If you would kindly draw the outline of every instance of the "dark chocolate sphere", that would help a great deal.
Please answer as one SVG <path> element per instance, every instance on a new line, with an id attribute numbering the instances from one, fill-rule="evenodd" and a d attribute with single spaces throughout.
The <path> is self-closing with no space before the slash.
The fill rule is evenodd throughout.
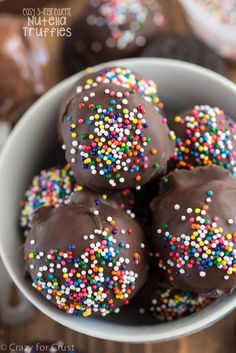
<path id="1" fill-rule="evenodd" d="M 29 36 L 24 36 L 23 27 L 27 25 L 27 21 L 22 16 L 0 15 L 0 103 L 0 120 L 4 120 L 12 122 L 16 122 L 24 111 L 42 94 L 45 92 L 48 87 L 46 68 L 48 63 L 48 53 L 43 40 L 35 35 Z"/>
<path id="2" fill-rule="evenodd" d="M 88 0 L 87 6 L 79 18 L 72 25 L 72 36 L 65 40 L 64 45 L 63 53 L 65 64 L 69 71 L 73 73 L 79 71 L 84 67 L 93 66 L 99 63 L 126 57 L 135 56 L 152 38 L 156 36 L 159 30 L 165 28 L 166 22 L 158 1 L 154 0 L 119 0 L 112 1 L 108 0 Z"/>
<path id="3" fill-rule="evenodd" d="M 236 286 L 236 179 L 225 169 L 215 166 L 198 167 L 190 171 L 182 170 L 171 173 L 167 176 L 161 195 L 155 198 L 151 205 L 153 217 L 152 232 L 152 241 L 156 254 L 156 258 L 159 268 L 165 271 L 166 276 L 172 286 L 178 289 L 191 291 L 195 293 L 205 293 L 215 296 L 232 291 Z"/>
<path id="4" fill-rule="evenodd" d="M 131 298 L 139 291 L 146 279 L 148 268 L 148 261 L 145 248 L 145 240 L 143 231 L 137 223 L 115 204 L 98 200 L 96 195 L 87 197 L 82 194 L 77 199 L 78 203 L 56 208 L 42 207 L 35 212 L 32 222 L 32 227 L 24 246 L 27 270 L 32 278 L 34 288 L 60 309 L 71 315 L 83 315 L 84 317 L 96 314 L 104 316 L 116 310 L 121 306 L 128 303 Z"/>
<path id="5" fill-rule="evenodd" d="M 61 121 L 61 129 L 66 151 L 66 160 L 72 164 L 72 168 L 77 182 L 97 191 L 108 189 L 116 191 L 128 188 L 139 188 L 147 182 L 160 176 L 165 173 L 168 161 L 174 149 L 166 122 L 153 106 L 142 97 L 126 88 L 113 84 L 106 83 L 79 93 L 75 92 L 62 108 Z"/>
<path id="6" fill-rule="evenodd" d="M 176 150 L 173 159 L 176 168 L 179 169 L 181 168 L 192 169 L 197 166 L 219 165 L 230 171 L 235 177 L 236 173 L 236 124 L 232 119 L 228 117 L 224 111 L 217 107 L 212 107 L 208 105 L 200 105 L 193 108 L 178 115 L 172 120 L 169 121 L 170 128 L 176 133 Z"/>

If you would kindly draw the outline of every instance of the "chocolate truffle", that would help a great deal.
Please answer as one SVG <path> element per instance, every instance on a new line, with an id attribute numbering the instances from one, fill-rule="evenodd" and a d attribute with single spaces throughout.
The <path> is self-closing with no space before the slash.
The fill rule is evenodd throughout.
<path id="1" fill-rule="evenodd" d="M 98 201 L 96 195 L 94 199 L 81 197 L 80 204 L 73 204 L 56 208 L 44 207 L 37 210 L 33 217 L 31 230 L 26 240 L 24 248 L 27 271 L 33 279 L 33 287 L 60 309 L 68 314 L 77 316 L 81 315 L 85 317 L 95 314 L 105 316 L 111 312 L 116 312 L 123 304 L 128 304 L 130 299 L 140 290 L 146 279 L 148 268 L 148 260 L 146 255 L 144 234 L 139 225 L 122 210 L 118 206 L 114 207 L 113 203 Z"/>
<path id="2" fill-rule="evenodd" d="M 12 122 L 16 122 L 27 107 L 42 94 L 48 89 L 46 68 L 48 63 L 48 54 L 44 43 L 42 39 L 35 36 L 24 36 L 23 27 L 27 25 L 27 21 L 22 16 L 0 15 L 0 78 L 0 120 L 6 120 Z"/>
<path id="3" fill-rule="evenodd" d="M 78 95 L 74 94 L 62 110 L 61 123 L 61 129 L 64 143 L 63 147 L 66 151 L 66 160 L 72 164 L 72 168 L 77 182 L 96 191 L 101 191 L 108 189 L 116 191 L 128 188 L 139 188 L 149 181 L 156 178 L 165 173 L 168 160 L 174 149 L 166 122 L 153 106 L 142 97 L 129 89 L 113 84 L 101 84 L 94 88 L 83 92 Z"/>
<path id="4" fill-rule="evenodd" d="M 42 170 L 38 175 L 34 176 L 30 186 L 25 193 L 25 200 L 20 202 L 21 209 L 20 222 L 20 227 L 26 231 L 24 235 L 28 234 L 27 230 L 32 226 L 30 224 L 34 213 L 39 207 L 48 206 L 56 207 L 70 203 L 78 203 L 87 198 L 92 198 L 98 201 L 106 202 L 106 200 L 113 203 L 116 207 L 117 205 L 133 218 L 135 218 L 134 210 L 135 202 L 134 193 L 129 189 L 122 190 L 121 192 L 113 194 L 107 193 L 100 194 L 89 191 L 86 187 L 76 184 L 70 164 L 68 164 L 62 167 L 50 167 L 52 168 Z"/>
<path id="5" fill-rule="evenodd" d="M 164 270 L 167 278 L 172 286 L 179 289 L 192 291 L 197 294 L 206 293 L 212 296 L 217 296 L 233 290 L 236 286 L 236 184 L 236 179 L 226 170 L 217 166 L 209 166 L 207 167 L 198 167 L 190 171 L 184 170 L 179 170 L 168 175 L 161 195 L 155 198 L 151 205 L 153 217 L 152 232 L 152 242 L 155 250 L 158 266 Z"/>
<path id="6" fill-rule="evenodd" d="M 95 72 L 93 68 L 86 70 L 89 72 L 84 75 L 78 80 L 69 93 L 65 100 L 65 104 L 70 100 L 72 95 L 77 95 L 84 91 L 92 89 L 96 87 L 101 84 L 106 84 L 110 83 L 130 89 L 132 93 L 136 93 L 143 97 L 150 103 L 159 111 L 163 109 L 163 104 L 160 100 L 157 84 L 153 80 L 145 78 L 139 74 L 129 68 L 117 66 L 118 67 L 107 67 Z"/>
<path id="7" fill-rule="evenodd" d="M 135 218 L 135 212 L 134 214 L 136 200 L 133 191 L 130 189 L 126 189 L 116 193 L 112 193 L 104 192 L 103 194 L 97 193 L 83 186 L 77 185 L 75 189 L 70 198 L 69 203 L 72 204 L 77 204 L 84 203 L 87 205 L 92 204 L 96 205 L 101 202 L 105 204 L 111 205 L 115 208 L 119 207 L 121 209 L 125 211 L 131 218 Z"/>
<path id="8" fill-rule="evenodd" d="M 208 297 L 204 295 L 199 295 L 192 293 L 188 291 L 182 291 L 177 289 L 169 288 L 171 287 L 166 288 L 160 285 L 155 279 L 155 274 L 151 272 L 144 286 L 138 294 L 131 300 L 130 305 L 135 307 L 139 314 L 145 314 L 153 316 L 157 320 L 161 322 L 171 321 L 179 318 L 187 316 L 193 313 L 197 312 L 207 306 L 213 300 Z"/>
<path id="9" fill-rule="evenodd" d="M 173 59 L 178 60 L 185 61 L 196 64 L 217 72 L 223 75 L 226 73 L 224 62 L 222 58 L 212 49 L 199 40 L 193 35 L 178 33 L 163 33 L 150 43 L 147 47 L 143 49 L 140 55 L 144 57 L 156 57 Z"/>
<path id="10" fill-rule="evenodd" d="M 65 64 L 69 71 L 73 73 L 79 71 L 84 67 L 93 66 L 99 63 L 108 61 L 137 55 L 141 49 L 148 42 L 157 35 L 159 31 L 166 27 L 166 22 L 162 12 L 162 9 L 157 0 L 122 0 L 117 0 L 113 1 L 107 0 L 89 0 L 86 8 L 80 17 L 76 20 L 72 26 L 72 36 L 65 40 L 63 53 Z"/>
<path id="11" fill-rule="evenodd" d="M 169 122 L 170 128 L 176 133 L 176 151 L 172 158 L 177 169 L 183 168 L 192 169 L 197 166 L 206 166 L 214 164 L 221 166 L 230 171 L 235 177 L 236 173 L 236 125 L 231 118 L 228 117 L 224 111 L 217 107 L 212 107 L 208 105 L 199 105 L 190 110 L 177 115 L 174 119 Z"/>
<path id="12" fill-rule="evenodd" d="M 51 206 L 56 207 L 68 203 L 71 194 L 74 190 L 76 185 L 71 166 L 68 164 L 62 167 L 53 167 L 46 169 L 42 170 L 38 175 L 34 176 L 30 186 L 25 193 L 25 198 L 20 204 L 21 208 L 20 223 L 21 228 L 26 229 L 30 228 L 30 223 L 32 219 L 34 213 L 39 207 L 44 206 Z"/>

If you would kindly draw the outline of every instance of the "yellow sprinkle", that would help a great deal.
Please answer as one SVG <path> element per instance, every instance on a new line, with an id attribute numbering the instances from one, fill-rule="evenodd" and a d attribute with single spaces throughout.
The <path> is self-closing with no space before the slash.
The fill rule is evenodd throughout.
<path id="1" fill-rule="evenodd" d="M 195 211 L 196 214 L 198 214 L 202 211 L 198 208 L 196 208 Z"/>
<path id="2" fill-rule="evenodd" d="M 129 112 L 129 111 L 126 107 L 124 110 L 123 108 L 123 113 L 126 114 L 130 113 Z"/>
<path id="3" fill-rule="evenodd" d="M 90 316 L 91 314 L 91 312 L 85 311 L 84 313 L 83 311 L 83 316 L 86 317 Z"/>
<path id="4" fill-rule="evenodd" d="M 92 163 L 91 162 L 91 158 L 86 158 L 84 162 L 86 164 Z"/>
<path id="5" fill-rule="evenodd" d="M 71 135 L 72 139 L 73 138 L 77 137 L 77 133 L 73 132 Z"/>
<path id="6" fill-rule="evenodd" d="M 175 122 L 178 123 L 181 121 L 181 117 L 180 116 L 176 116 L 174 119 Z"/>
<path id="7" fill-rule="evenodd" d="M 94 135 L 93 134 L 89 134 L 89 139 L 93 139 L 94 137 Z"/>
<path id="8" fill-rule="evenodd" d="M 34 258 L 34 254 L 32 253 L 30 253 L 29 256 L 30 259 L 33 259 Z"/>
<path id="9" fill-rule="evenodd" d="M 227 241 L 228 240 L 231 240 L 232 238 L 232 236 L 229 232 L 226 236 Z"/>
<path id="10" fill-rule="evenodd" d="M 83 190 L 83 186 L 82 185 L 78 185 L 76 189 L 78 190 L 76 191 L 82 191 Z"/>

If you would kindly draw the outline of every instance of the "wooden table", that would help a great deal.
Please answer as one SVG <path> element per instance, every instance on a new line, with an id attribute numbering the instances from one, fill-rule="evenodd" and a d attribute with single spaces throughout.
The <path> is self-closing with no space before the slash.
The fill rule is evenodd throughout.
<path id="1" fill-rule="evenodd" d="M 211 327 L 199 333 L 177 340 L 169 342 L 156 344 L 136 345 L 116 343 L 92 338 L 79 334 L 67 329 L 35 310 L 35 316 L 28 322 L 20 326 L 4 328 L 2 333 L 7 344 L 14 342 L 20 344 L 24 344 L 34 341 L 51 341 L 62 340 L 69 344 L 73 344 L 77 346 L 80 352 L 99 353 L 171 353 L 177 352 L 180 353 L 232 353 L 236 350 L 236 312 L 230 315 Z M 189 29 L 180 6 L 177 0 L 162 0 L 166 13 L 170 20 L 172 29 L 178 32 L 188 32 Z M 61 49 L 61 40 L 53 38 L 46 38 L 49 48 L 51 56 L 50 72 L 51 82 L 52 85 L 58 81 L 64 76 L 61 70 L 61 61 L 59 53 Z M 72 7 L 74 16 L 84 5 L 84 0 L 73 0 L 63 1 L 59 3 L 64 7 Z M 227 69 L 229 77 L 236 83 L 236 65 L 227 63 Z M 53 8 L 59 5 L 54 1 L 48 5 Z"/>

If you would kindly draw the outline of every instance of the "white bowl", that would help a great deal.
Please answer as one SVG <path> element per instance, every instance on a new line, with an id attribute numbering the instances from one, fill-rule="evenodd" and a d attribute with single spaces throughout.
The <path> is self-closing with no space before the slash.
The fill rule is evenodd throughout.
<path id="1" fill-rule="evenodd" d="M 104 339 L 127 342 L 146 342 L 168 340 L 197 331 L 213 323 L 227 314 L 236 307 L 236 293 L 226 296 L 210 305 L 199 313 L 168 323 L 159 324 L 148 321 L 144 318 L 142 322 L 138 315 L 130 311 L 128 307 L 121 315 L 113 314 L 104 319 L 92 318 L 79 318 L 68 316 L 49 303 L 36 291 L 32 288 L 30 282 L 24 278 L 24 269 L 22 249 L 18 224 L 19 212 L 19 201 L 22 197 L 33 175 L 43 167 L 48 156 L 54 154 L 56 143 L 56 123 L 59 106 L 63 97 L 81 74 L 71 77 L 56 86 L 37 101 L 24 115 L 12 132 L 2 152 L 0 164 L 0 252 L 5 265 L 16 284 L 27 298 L 40 310 L 51 318 L 68 327 L 78 332 Z M 231 116 L 236 117 L 236 86 L 228 80 L 206 69 L 191 64 L 165 59 L 157 59 L 141 58 L 139 59 L 129 59 L 117 61 L 100 66 L 117 65 L 127 66 L 136 71 L 158 82 L 160 93 L 167 105 L 170 105 L 175 112 L 190 107 L 195 104 L 203 104 L 218 105 L 227 111 Z"/>
<path id="2" fill-rule="evenodd" d="M 236 25 L 230 25 L 219 22 L 210 12 L 204 11 L 201 7 L 196 1 L 192 0 L 180 0 L 185 10 L 189 24 L 196 35 L 209 46 L 211 47 L 222 56 L 235 61 L 236 59 Z"/>

